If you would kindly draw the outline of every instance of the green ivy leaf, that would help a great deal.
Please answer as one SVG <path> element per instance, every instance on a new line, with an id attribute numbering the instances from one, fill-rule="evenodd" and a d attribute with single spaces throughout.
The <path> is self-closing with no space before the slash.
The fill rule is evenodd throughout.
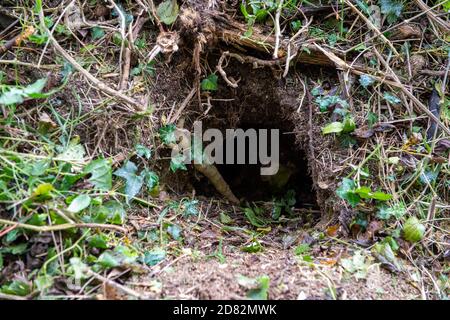
<path id="1" fill-rule="evenodd" d="M 344 124 L 341 122 L 333 122 L 329 124 L 322 128 L 322 134 L 340 133 L 341 132 L 344 130 Z"/>
<path id="2" fill-rule="evenodd" d="M 293 32 L 297 32 L 302 27 L 302 23 L 301 20 L 293 20 L 295 21 L 291 21 L 291 28 Z"/>
<path id="3" fill-rule="evenodd" d="M 143 261 L 144 261 L 145 264 L 149 266 L 154 266 L 160 262 L 161 261 L 165 259 L 166 255 L 166 251 L 160 248 L 156 248 L 152 250 L 145 252 Z"/>
<path id="4" fill-rule="evenodd" d="M 381 13 L 385 14 L 387 18 L 388 23 L 391 24 L 396 22 L 401 15 L 403 9 L 403 5 L 401 2 L 390 0 L 380 0 Z"/>
<path id="5" fill-rule="evenodd" d="M 201 89 L 204 91 L 217 91 L 218 87 L 218 76 L 214 74 L 210 74 L 207 78 L 203 79 L 201 83 Z"/>
<path id="6" fill-rule="evenodd" d="M 297 246 L 294 251 L 295 253 L 295 255 L 302 255 L 310 250 L 310 245 L 306 243 L 305 243 Z"/>
<path id="7" fill-rule="evenodd" d="M 89 195 L 83 194 L 81 194 L 74 198 L 67 209 L 68 211 L 72 213 L 76 213 L 80 212 L 85 209 L 90 205 L 91 201 L 91 197 Z"/>
<path id="8" fill-rule="evenodd" d="M 36 277 L 34 284 L 35 284 L 37 289 L 42 292 L 50 288 L 54 283 L 53 278 L 49 275 L 44 274 Z"/>
<path id="9" fill-rule="evenodd" d="M 353 117 L 349 116 L 348 116 L 344 118 L 343 124 L 343 128 L 342 132 L 345 133 L 349 133 L 354 131 L 356 127 L 355 121 L 354 121 Z"/>
<path id="10" fill-rule="evenodd" d="M 52 197 L 51 192 L 55 189 L 53 185 L 49 183 L 45 183 L 38 185 L 34 190 L 31 196 L 37 200 L 44 200 Z"/>
<path id="11" fill-rule="evenodd" d="M 127 161 L 122 167 L 114 172 L 114 176 L 115 175 L 124 179 L 125 181 L 125 194 L 129 197 L 133 197 L 137 195 L 141 189 L 144 180 L 142 176 L 136 174 L 138 169 L 135 164 L 131 161 Z"/>
<path id="12" fill-rule="evenodd" d="M 93 40 L 95 40 L 103 38 L 105 35 L 105 33 L 103 29 L 99 27 L 93 27 L 91 30 L 91 35 Z"/>
<path id="13" fill-rule="evenodd" d="M 442 4 L 444 10 L 448 13 L 450 12 L 450 0 L 447 0 L 446 2 Z"/>
<path id="14" fill-rule="evenodd" d="M 159 186 L 159 178 L 157 174 L 153 171 L 147 170 L 149 169 L 144 169 L 141 174 L 146 184 L 148 189 L 150 192 L 152 191 Z"/>
<path id="15" fill-rule="evenodd" d="M 247 293 L 247 297 L 253 300 L 267 300 L 268 296 L 268 292 L 270 287 L 270 280 L 269 276 L 265 275 L 261 276 L 257 278 L 252 278 L 246 277 L 242 275 L 238 275 L 237 280 L 240 285 L 249 289 Z"/>
<path id="16" fill-rule="evenodd" d="M 348 103 L 344 100 L 338 96 L 334 95 L 333 96 L 329 96 L 321 97 L 323 96 L 318 96 L 315 101 L 319 106 L 320 112 L 324 112 L 328 111 L 328 108 L 334 105 L 339 104 L 342 108 L 347 109 L 348 107 Z M 316 91 L 321 89 L 317 89 L 314 93 L 314 94 L 318 95 L 318 91 Z"/>
<path id="17" fill-rule="evenodd" d="M 119 267 L 121 264 L 122 257 L 116 253 L 110 250 L 107 250 L 101 254 L 97 260 L 98 264 L 105 268 L 112 268 Z"/>
<path id="18" fill-rule="evenodd" d="M 113 224 L 120 225 L 124 223 L 125 222 L 126 212 L 123 206 L 120 202 L 113 200 L 111 200 L 107 202 L 102 206 L 106 210 L 107 214 L 106 221 Z"/>
<path id="19" fill-rule="evenodd" d="M 151 157 L 151 149 L 150 149 L 143 145 L 139 144 L 138 144 L 135 146 L 136 154 L 139 156 L 143 157 L 147 159 L 150 159 Z"/>
<path id="20" fill-rule="evenodd" d="M 374 191 L 376 192 L 371 192 L 370 197 L 373 199 L 381 201 L 387 201 L 392 199 L 392 195 L 384 193 L 385 192 L 378 191 Z"/>
<path id="21" fill-rule="evenodd" d="M 172 157 L 170 164 L 170 170 L 171 168 L 172 172 L 176 172 L 178 170 L 187 170 L 187 168 L 184 162 L 185 161 L 185 157 L 183 154 L 179 154 L 174 157 Z"/>
<path id="22" fill-rule="evenodd" d="M 41 226 L 45 225 L 45 223 L 48 217 L 48 214 L 41 214 L 35 213 L 25 222 L 30 225 Z"/>
<path id="23" fill-rule="evenodd" d="M 91 174 L 90 178 L 87 180 L 94 185 L 94 187 L 98 189 L 104 191 L 109 191 L 112 187 L 112 174 L 111 161 L 107 159 L 99 159 L 91 161 L 84 169 L 83 172 L 86 174 Z"/>
<path id="24" fill-rule="evenodd" d="M 82 162 L 84 158 L 86 152 L 84 147 L 82 146 L 84 145 L 79 144 L 79 139 L 75 138 L 69 142 L 69 143 L 62 153 L 61 152 L 58 156 L 59 159 L 69 161 Z"/>
<path id="25" fill-rule="evenodd" d="M 19 296 L 25 296 L 31 293 L 31 285 L 23 281 L 15 280 L 6 285 L 3 285 L 0 290 L 2 293 Z"/>
<path id="26" fill-rule="evenodd" d="M 376 80 L 369 75 L 363 74 L 362 76 L 361 74 L 359 81 L 361 85 L 365 88 L 366 88 L 372 85 L 375 81 Z"/>
<path id="27" fill-rule="evenodd" d="M 125 265 L 129 265 L 135 262 L 139 255 L 128 247 L 119 245 L 113 250 L 107 250 L 100 255 L 97 261 L 97 263 L 103 267 L 108 269 L 117 267 Z"/>
<path id="28" fill-rule="evenodd" d="M 88 238 L 88 245 L 93 248 L 106 249 L 108 248 L 108 243 L 107 245 L 108 239 L 106 235 L 102 233 L 103 234 L 98 234 L 91 236 L 93 237 Z"/>
<path id="29" fill-rule="evenodd" d="M 46 96 L 41 94 L 41 93 L 45 86 L 48 79 L 44 78 L 38 80 L 32 84 L 26 87 L 22 88 L 17 86 L 12 87 L 9 91 L 7 91 L 0 96 L 0 105 L 10 105 L 22 103 L 26 98 L 41 98 Z"/>
<path id="30" fill-rule="evenodd" d="M 265 221 L 257 216 L 256 214 L 258 211 L 259 213 L 258 208 L 253 209 L 251 208 L 244 208 L 244 213 L 247 218 L 252 225 L 256 227 L 261 228 L 265 227 L 266 225 Z"/>
<path id="31" fill-rule="evenodd" d="M 178 225 L 172 224 L 167 227 L 167 231 L 172 238 L 177 241 L 179 241 L 182 239 L 181 235 L 182 229 Z"/>
<path id="32" fill-rule="evenodd" d="M 246 245 L 241 248 L 242 251 L 249 253 L 256 253 L 262 251 L 263 248 L 260 242 L 255 240 Z"/>
<path id="33" fill-rule="evenodd" d="M 393 265 L 397 270 L 401 270 L 402 269 L 402 265 L 401 264 L 395 255 L 395 254 L 389 242 L 384 242 L 380 243 L 376 243 L 372 250 L 372 252 L 379 254 L 382 258 L 384 260 Z"/>
<path id="34" fill-rule="evenodd" d="M 183 209 L 183 216 L 187 217 L 190 216 L 197 216 L 198 214 L 198 205 L 199 201 L 197 200 L 184 200 L 183 202 L 182 200 L 181 206 Z"/>
<path id="35" fill-rule="evenodd" d="M 20 244 L 9 245 L 11 246 L 1 248 L 4 254 L 5 253 L 9 253 L 13 255 L 20 255 L 24 253 L 27 249 L 27 243 L 18 243 Z"/>
<path id="36" fill-rule="evenodd" d="M 401 101 L 398 97 L 393 94 L 389 92 L 384 92 L 383 97 L 385 100 L 392 104 L 399 104 Z"/>
<path id="37" fill-rule="evenodd" d="M 175 132 L 176 128 L 175 124 L 169 124 L 164 126 L 159 129 L 159 135 L 164 144 L 169 144 L 176 143 L 176 139 Z"/>
<path id="38" fill-rule="evenodd" d="M 336 194 L 341 198 L 344 200 L 348 201 L 351 206 L 354 207 L 359 203 L 361 199 L 360 197 L 354 190 L 356 186 L 355 182 L 352 180 L 347 178 L 343 178 L 341 184 L 337 190 L 336 189 Z"/>
<path id="39" fill-rule="evenodd" d="M 70 259 L 70 265 L 74 275 L 75 279 L 86 279 L 88 276 L 87 271 L 89 270 L 88 266 L 84 263 L 83 263 L 81 259 L 77 257 L 74 257 Z"/>
<path id="40" fill-rule="evenodd" d="M 220 214 L 220 222 L 223 224 L 231 224 L 233 221 L 233 219 L 228 215 L 224 212 L 221 211 L 219 214 Z"/>
<path id="41" fill-rule="evenodd" d="M 176 0 L 166 0 L 159 4 L 156 14 L 161 21 L 167 25 L 171 25 L 176 19 L 178 15 L 179 7 Z"/>
<path id="42" fill-rule="evenodd" d="M 381 201 L 386 201 L 392 199 L 392 195 L 384 193 L 380 191 L 372 192 L 372 191 L 369 187 L 365 186 L 364 186 L 354 190 L 354 192 L 358 194 L 361 198 L 366 199 L 373 199 Z"/>
<path id="43" fill-rule="evenodd" d="M 398 204 L 391 207 L 388 207 L 384 205 L 380 207 L 378 213 L 377 212 L 377 217 L 383 220 L 387 220 L 393 217 L 397 219 L 400 219 L 406 212 L 406 208 L 404 204 Z"/>

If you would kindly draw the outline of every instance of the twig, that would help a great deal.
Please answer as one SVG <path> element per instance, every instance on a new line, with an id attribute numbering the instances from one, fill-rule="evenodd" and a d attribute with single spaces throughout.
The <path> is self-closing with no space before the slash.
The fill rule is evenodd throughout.
<path id="1" fill-rule="evenodd" d="M 88 275 L 92 276 L 98 280 L 122 291 L 129 295 L 130 295 L 142 300 L 148 300 L 152 298 L 144 294 L 142 294 L 134 290 L 122 285 L 95 272 L 88 268 L 89 269 L 85 270 Z"/>
<path id="2" fill-rule="evenodd" d="M 33 68 L 45 70 L 53 70 L 58 68 L 61 66 L 54 64 L 56 65 L 41 65 L 39 66 L 35 64 L 31 63 L 24 62 L 14 59 L 16 60 L 0 60 L 0 64 L 5 64 L 16 65 Z"/>
<path id="3" fill-rule="evenodd" d="M 29 26 L 21 33 L 19 35 L 8 41 L 3 45 L 0 45 L 0 54 L 2 54 L 7 51 L 11 49 L 14 46 L 19 46 L 22 42 L 30 37 L 35 31 L 34 27 L 33 26 Z"/>
<path id="4" fill-rule="evenodd" d="M 301 99 L 297 110 L 297 113 L 300 113 L 302 105 L 303 105 L 304 99 L 307 93 L 307 89 L 304 81 L 299 77 L 300 82 L 301 82 L 303 87 L 303 91 Z"/>
<path id="5" fill-rule="evenodd" d="M 0 219 L 0 225 L 13 225 L 18 228 L 22 228 L 38 232 L 43 232 L 58 231 L 70 229 L 75 228 L 90 228 L 109 229 L 124 233 L 127 233 L 127 229 L 119 226 L 113 225 L 93 223 L 70 223 L 48 226 L 38 226 L 27 224 L 17 222 L 9 220 L 4 219 Z"/>
<path id="6" fill-rule="evenodd" d="M 429 8 L 427 4 L 426 4 L 421 0 L 415 0 L 415 1 L 420 8 L 425 11 L 427 15 L 429 18 L 430 19 L 434 21 L 441 27 L 444 32 L 448 33 L 450 29 L 450 23 L 447 22 L 443 20 L 435 14 L 432 10 L 432 8 Z"/>
<path id="7" fill-rule="evenodd" d="M 128 80 L 129 79 L 131 64 L 131 57 L 133 42 L 134 42 L 132 28 L 130 23 L 128 35 L 128 45 L 125 49 L 124 57 L 124 61 L 122 71 L 122 75 L 119 87 L 119 91 L 122 91 L 126 89 Z"/>
<path id="8" fill-rule="evenodd" d="M 446 89 L 447 87 L 448 77 L 450 70 L 450 53 L 448 56 L 446 70 L 444 72 L 444 77 L 442 83 L 442 94 L 445 96 L 447 92 Z"/>
<path id="9" fill-rule="evenodd" d="M 239 80 L 236 81 L 228 79 L 227 75 L 222 66 L 224 61 L 226 57 L 231 57 L 236 59 L 242 63 L 249 63 L 253 64 L 253 67 L 256 68 L 259 66 L 271 66 L 280 65 L 280 59 L 274 60 L 264 60 L 260 59 L 250 56 L 242 56 L 238 54 L 234 53 L 230 53 L 229 51 L 224 51 L 219 59 L 218 64 L 216 68 L 217 70 L 228 85 L 237 89 Z"/>
<path id="10" fill-rule="evenodd" d="M 227 52 L 223 52 L 219 60 L 216 68 L 219 73 L 227 84 L 231 87 L 233 88 L 237 88 L 238 86 L 238 81 L 234 81 L 229 80 L 227 76 L 225 71 L 223 70 L 222 65 L 224 61 L 225 57 L 227 57 L 229 54 L 228 50 Z"/>
<path id="11" fill-rule="evenodd" d="M 48 29 L 45 24 L 44 16 L 42 7 L 39 11 L 40 24 L 42 28 L 48 35 L 50 41 L 58 52 L 78 71 L 92 83 L 96 87 L 101 91 L 107 94 L 111 95 L 125 103 L 132 105 L 136 111 L 141 111 L 146 110 L 144 106 L 135 100 L 127 96 L 122 93 L 115 90 L 98 79 L 91 74 L 85 69 L 69 54 L 63 49 L 53 36 Z"/>
<path id="12" fill-rule="evenodd" d="M 122 60 L 124 49 L 126 37 L 126 19 L 124 14 L 120 8 L 118 6 L 113 0 L 109 0 L 109 1 L 117 12 L 119 17 L 120 17 L 121 25 L 120 31 L 121 35 L 121 46 L 119 56 L 119 71 L 123 73 L 122 64 Z M 123 90 L 122 89 L 123 74 L 122 73 L 122 79 L 119 84 L 119 90 Z"/>
<path id="13" fill-rule="evenodd" d="M 273 56 L 274 60 L 278 58 L 278 53 L 280 41 L 281 34 L 280 25 L 280 17 L 284 0 L 279 0 L 279 1 L 275 17 L 275 46 Z"/>
<path id="14" fill-rule="evenodd" d="M 423 70 L 419 70 L 419 73 L 424 75 L 437 76 L 444 76 L 446 73 L 446 71 L 442 70 L 434 71 L 436 70 L 429 70 L 425 69 Z"/>
<path id="15" fill-rule="evenodd" d="M 181 115 L 183 111 L 188 105 L 191 100 L 195 94 L 197 90 L 196 86 L 194 86 L 191 90 L 190 92 L 183 101 L 180 107 L 177 111 L 174 116 L 170 118 L 168 122 L 171 123 L 173 123 L 177 121 Z"/>
<path id="16" fill-rule="evenodd" d="M 3 230 L 0 231 L 0 238 L 7 234 L 13 230 L 17 228 L 17 225 L 13 225 L 9 227 L 8 227 Z"/>
<path id="17" fill-rule="evenodd" d="M 22 296 L 12 295 L 8 294 L 0 293 L 0 300 L 27 300 L 27 298 Z"/>
<path id="18" fill-rule="evenodd" d="M 297 33 L 292 37 L 289 40 L 287 48 L 288 48 L 286 60 L 285 70 L 282 77 L 286 77 L 289 71 L 289 66 L 291 61 L 297 56 L 298 52 L 298 47 L 295 48 L 295 50 L 294 54 L 291 54 L 291 46 L 297 37 L 304 32 L 308 30 L 309 25 L 311 24 L 313 19 L 311 18 L 301 29 L 297 31 Z"/>

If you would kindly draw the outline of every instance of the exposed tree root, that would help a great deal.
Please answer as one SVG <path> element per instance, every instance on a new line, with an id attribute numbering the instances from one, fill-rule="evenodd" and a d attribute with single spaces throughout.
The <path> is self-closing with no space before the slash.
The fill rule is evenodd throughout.
<path id="1" fill-rule="evenodd" d="M 208 179 L 218 192 L 222 195 L 233 204 L 239 204 L 239 200 L 234 194 L 228 184 L 224 179 L 214 164 L 213 164 L 207 159 L 203 159 L 203 164 L 194 164 L 194 168 L 208 178 Z M 181 152 L 183 150 L 191 150 L 190 140 L 188 136 L 191 132 L 181 128 L 177 129 L 181 136 L 181 138 L 177 145 L 171 145 L 172 149 L 176 149 Z"/>

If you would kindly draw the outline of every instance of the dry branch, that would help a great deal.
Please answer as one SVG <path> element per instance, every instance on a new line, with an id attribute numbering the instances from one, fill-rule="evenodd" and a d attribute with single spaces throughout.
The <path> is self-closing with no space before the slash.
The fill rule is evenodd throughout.
<path id="1" fill-rule="evenodd" d="M 19 35 L 8 41 L 3 45 L 0 45 L 0 54 L 2 54 L 7 51 L 11 49 L 14 46 L 19 46 L 22 42 L 30 37 L 35 31 L 34 27 L 33 26 L 29 26 L 21 33 Z"/>
<path id="2" fill-rule="evenodd" d="M 60 231 L 75 228 L 88 228 L 109 229 L 117 231 L 124 233 L 128 233 L 126 229 L 122 227 L 114 225 L 103 224 L 91 223 L 70 223 L 48 226 L 38 226 L 26 224 L 4 219 L 0 219 L 0 225 L 8 225 L 17 226 L 18 228 L 22 228 L 33 231 L 40 232 Z"/>
<path id="3" fill-rule="evenodd" d="M 205 175 L 218 192 L 224 196 L 228 200 L 233 204 L 239 204 L 239 200 L 234 194 L 228 184 L 224 179 L 214 164 L 209 164 L 211 163 L 208 159 L 204 159 L 202 164 L 194 164 L 194 168 L 198 171 Z M 178 129 L 182 137 L 177 145 L 172 146 L 173 149 L 177 148 L 179 151 L 184 150 L 190 150 L 191 148 L 189 141 L 191 140 L 186 136 L 190 134 L 190 132 L 184 129 Z"/>

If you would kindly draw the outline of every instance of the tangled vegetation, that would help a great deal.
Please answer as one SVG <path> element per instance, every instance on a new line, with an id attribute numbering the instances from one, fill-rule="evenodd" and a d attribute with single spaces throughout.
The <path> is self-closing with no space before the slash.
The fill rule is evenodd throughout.
<path id="1" fill-rule="evenodd" d="M 348 299 L 448 299 L 450 288 L 450 99 L 449 90 L 450 56 L 450 0 L 310 0 L 182 0 L 21 0 L 0 2 L 0 299 L 147 299 L 151 298 Z M 186 165 L 182 156 L 169 157 L 178 144 L 176 133 L 189 131 L 196 120 L 217 128 L 246 126 L 278 128 L 284 133 L 280 175 L 259 181 L 251 169 L 204 164 Z"/>

